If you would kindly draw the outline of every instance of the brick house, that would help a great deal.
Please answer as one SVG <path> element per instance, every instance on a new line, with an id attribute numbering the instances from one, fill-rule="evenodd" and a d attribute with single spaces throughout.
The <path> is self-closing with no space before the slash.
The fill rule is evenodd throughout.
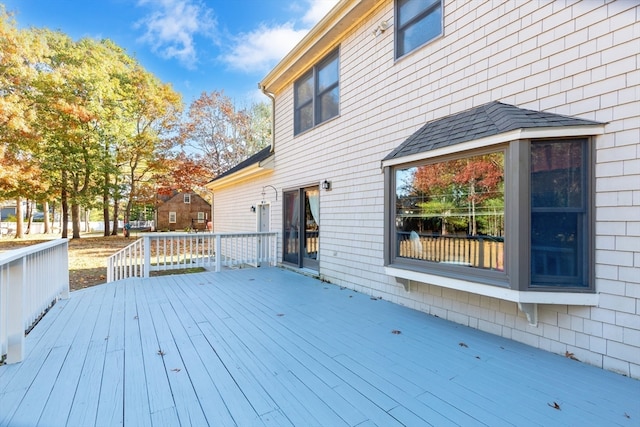
<path id="1" fill-rule="evenodd" d="M 157 231 L 183 231 L 189 229 L 194 229 L 200 231 L 205 231 L 211 215 L 211 204 L 194 192 L 174 192 L 174 194 L 163 199 L 159 198 L 159 204 L 157 210 Z"/>
<path id="2" fill-rule="evenodd" d="M 272 231 L 280 231 L 279 253 L 281 265 L 316 275 L 330 282 L 562 355 L 571 354 L 584 362 L 640 379 L 640 50 L 640 5 L 635 1 L 573 1 L 341 0 L 259 84 L 273 102 L 275 129 L 268 163 L 258 158 L 244 162 L 244 167 L 211 182 L 216 232 L 253 231 L 259 222 L 251 206 L 268 206 Z"/>

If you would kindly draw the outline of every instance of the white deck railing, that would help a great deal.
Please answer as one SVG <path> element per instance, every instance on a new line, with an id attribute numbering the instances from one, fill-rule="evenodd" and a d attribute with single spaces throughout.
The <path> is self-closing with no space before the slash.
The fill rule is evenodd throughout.
<path id="1" fill-rule="evenodd" d="M 110 257 L 108 261 L 107 281 L 110 282 L 131 277 L 149 277 L 151 271 L 183 269 L 198 267 L 219 271 L 224 267 L 245 266 L 276 265 L 277 259 L 277 232 L 245 233 L 163 233 L 143 233 L 138 240 Z"/>
<path id="2" fill-rule="evenodd" d="M 0 359 L 6 357 L 6 363 L 18 363 L 24 358 L 24 339 L 25 335 L 48 309 L 59 299 L 69 298 L 68 240 L 60 239 L 10 251 L 0 254 Z"/>

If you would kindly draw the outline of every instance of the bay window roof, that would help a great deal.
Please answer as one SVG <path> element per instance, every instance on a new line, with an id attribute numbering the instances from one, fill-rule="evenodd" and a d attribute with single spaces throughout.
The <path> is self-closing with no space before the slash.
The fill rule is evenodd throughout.
<path id="1" fill-rule="evenodd" d="M 449 151 L 457 151 L 506 142 L 513 139 L 594 135 L 603 133 L 603 123 L 551 113 L 525 109 L 495 101 L 427 123 L 391 152 L 383 160 L 384 167 L 432 156 L 423 153 L 435 152 L 439 155 L 445 154 Z M 463 144 L 470 146 L 451 148 Z"/>

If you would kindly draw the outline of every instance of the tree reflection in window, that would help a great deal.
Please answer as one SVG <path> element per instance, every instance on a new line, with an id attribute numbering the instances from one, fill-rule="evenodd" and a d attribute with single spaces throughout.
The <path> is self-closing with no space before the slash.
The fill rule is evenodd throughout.
<path id="1" fill-rule="evenodd" d="M 481 155 L 427 164 L 396 170 L 396 215 L 397 255 L 401 257 L 456 264 L 479 268 L 504 270 L 504 152 Z M 413 231 L 414 242 L 410 242 Z M 416 233 L 420 244 L 416 244 Z"/>

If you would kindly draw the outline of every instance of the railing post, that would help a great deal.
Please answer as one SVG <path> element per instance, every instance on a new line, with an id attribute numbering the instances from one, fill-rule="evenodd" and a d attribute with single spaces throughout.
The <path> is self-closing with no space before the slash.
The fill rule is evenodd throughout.
<path id="1" fill-rule="evenodd" d="M 24 335 L 25 331 L 24 326 L 25 283 L 26 273 L 26 256 L 8 265 L 8 282 L 7 297 L 8 301 L 7 308 L 8 319 L 7 330 L 7 353 L 6 362 L 9 364 L 21 362 L 24 356 Z"/>
<path id="2" fill-rule="evenodd" d="M 69 276 L 68 272 L 69 270 L 68 247 L 68 241 L 69 240 L 65 239 L 66 241 L 64 245 L 64 250 L 61 255 L 61 264 L 64 265 L 64 274 L 62 275 L 63 287 L 61 294 L 61 299 L 69 299 L 70 295 L 70 291 Z"/>
<path id="3" fill-rule="evenodd" d="M 215 246 L 215 270 L 216 272 L 220 272 L 222 268 L 222 260 L 221 239 L 221 235 L 217 233 L 216 237 Z"/>
<path id="4" fill-rule="evenodd" d="M 151 241 L 150 236 L 146 235 L 143 238 L 143 249 L 144 257 L 143 278 L 150 278 L 151 250 Z"/>

